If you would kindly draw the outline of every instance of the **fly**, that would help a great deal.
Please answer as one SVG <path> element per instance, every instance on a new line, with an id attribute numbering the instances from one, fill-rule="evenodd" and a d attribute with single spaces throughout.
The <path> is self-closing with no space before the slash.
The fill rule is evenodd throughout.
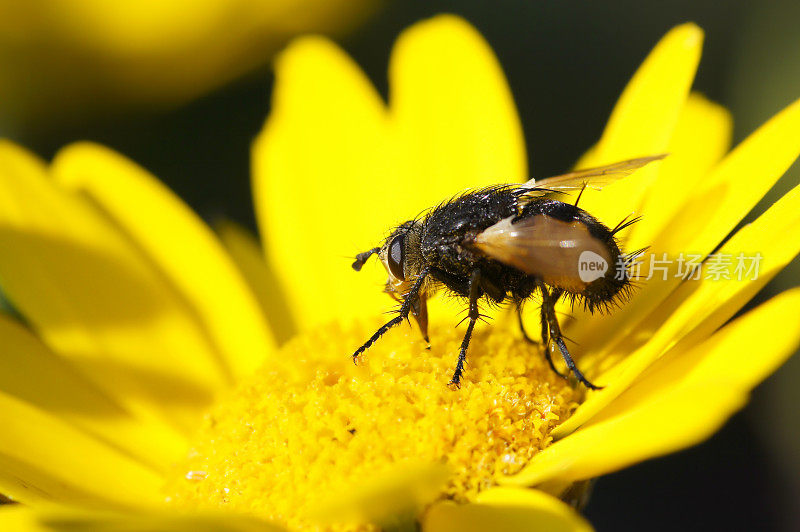
<path id="1" fill-rule="evenodd" d="M 427 301 L 437 290 L 444 289 L 465 298 L 468 305 L 468 324 L 449 386 L 459 388 L 470 339 L 476 322 L 480 317 L 479 302 L 482 298 L 494 304 L 510 303 L 516 307 L 522 332 L 526 340 L 536 343 L 526 334 L 521 317 L 522 305 L 537 293 L 541 296 L 541 332 L 545 357 L 553 371 L 565 377 L 555 368 L 549 346 L 554 345 L 575 377 L 588 388 L 597 389 L 576 366 L 565 343 L 555 312 L 555 304 L 563 298 L 581 302 L 589 312 L 604 311 L 626 300 L 632 288 L 628 266 L 641 252 L 625 255 L 615 235 L 639 219 L 626 219 L 611 229 L 580 207 L 552 198 L 556 193 L 590 188 L 599 189 L 632 173 L 650 162 L 662 159 L 665 155 L 639 158 L 516 185 L 498 185 L 467 192 L 437 206 L 422 217 L 400 224 L 380 246 L 357 255 L 352 267 L 358 272 L 370 256 L 377 253 L 388 274 L 385 291 L 400 303 L 398 314 L 374 333 L 353 355 L 354 362 L 387 331 L 412 315 L 417 321 L 424 338 L 428 341 Z"/>

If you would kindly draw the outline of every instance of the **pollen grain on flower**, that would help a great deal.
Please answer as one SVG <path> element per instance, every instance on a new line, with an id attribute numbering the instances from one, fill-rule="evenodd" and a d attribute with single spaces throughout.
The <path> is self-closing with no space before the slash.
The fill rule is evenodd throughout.
<path id="1" fill-rule="evenodd" d="M 183 508 L 244 510 L 292 525 L 303 525 L 319 506 L 362 485 L 366 479 L 395 474 L 416 464 L 445 464 L 450 478 L 433 497 L 469 502 L 482 490 L 495 484 L 495 478 L 518 472 L 534 454 L 551 442 L 550 430 L 576 408 L 583 392 L 552 373 L 538 347 L 521 341 L 512 333 L 498 334 L 489 329 L 477 331 L 471 344 L 470 365 L 460 391 L 447 388 L 462 334 L 453 328 L 432 329 L 432 348 L 427 350 L 417 331 L 404 326 L 390 332 L 368 352 L 367 364 L 353 365 L 348 354 L 377 324 L 370 321 L 343 326 L 332 325 L 294 339 L 279 352 L 279 360 L 267 365 L 223 400 L 207 417 L 188 458 L 174 470 L 166 488 L 168 501 Z"/>

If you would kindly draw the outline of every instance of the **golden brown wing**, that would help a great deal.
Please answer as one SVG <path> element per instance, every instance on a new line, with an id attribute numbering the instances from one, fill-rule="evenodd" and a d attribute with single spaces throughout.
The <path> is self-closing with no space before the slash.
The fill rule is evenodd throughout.
<path id="1" fill-rule="evenodd" d="M 593 236 L 585 225 L 577 221 L 567 222 L 545 215 L 540 214 L 511 223 L 513 217 L 505 218 L 485 230 L 476 237 L 473 245 L 491 258 L 541 279 L 549 285 L 559 287 L 571 293 L 581 293 L 589 283 L 604 275 L 610 270 L 614 273 L 616 258 L 608 244 Z"/>
<path id="2" fill-rule="evenodd" d="M 667 154 L 637 158 L 618 162 L 605 166 L 575 171 L 565 174 L 542 179 L 537 181 L 532 179 L 519 187 L 531 189 L 531 194 L 538 192 L 545 193 L 549 191 L 562 191 L 577 190 L 585 187 L 599 190 L 608 185 L 631 174 L 651 162 L 663 159 Z"/>

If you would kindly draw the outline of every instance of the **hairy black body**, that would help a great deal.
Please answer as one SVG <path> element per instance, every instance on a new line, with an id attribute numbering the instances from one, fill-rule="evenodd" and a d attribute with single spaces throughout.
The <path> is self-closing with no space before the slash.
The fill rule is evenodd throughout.
<path id="1" fill-rule="evenodd" d="M 524 303 L 538 293 L 542 301 L 540 312 L 545 356 L 552 369 L 561 375 L 552 362 L 550 346 L 557 349 L 576 378 L 587 387 L 595 389 L 574 364 L 556 318 L 555 305 L 562 297 L 581 302 L 588 311 L 606 310 L 625 299 L 632 287 L 627 268 L 631 258 L 622 253 L 614 235 L 637 220 L 623 221 L 612 230 L 577 206 L 548 197 L 549 189 L 526 184 L 496 186 L 463 194 L 441 204 L 421 218 L 405 222 L 395 229 L 382 245 L 358 255 L 352 267 L 358 271 L 372 254 L 378 254 L 389 275 L 385 291 L 400 302 L 397 316 L 383 326 L 353 354 L 354 361 L 388 330 L 413 314 L 427 340 L 427 298 L 442 288 L 467 300 L 469 321 L 450 385 L 459 387 L 467 350 L 476 321 L 480 318 L 479 301 L 494 304 L 511 303 L 520 313 Z M 607 177 L 612 170 L 625 175 L 661 156 L 624 161 L 608 167 L 561 176 L 547 180 L 562 185 L 574 176 L 586 179 L 595 176 Z M 606 268 L 601 271 L 583 271 L 583 260 Z M 524 330 L 520 314 L 520 327 L 526 340 L 533 342 Z"/>
<path id="2" fill-rule="evenodd" d="M 479 233 L 502 219 L 518 214 L 518 195 L 509 189 L 494 188 L 474 192 L 461 196 L 436 208 L 424 219 L 420 249 L 423 261 L 431 267 L 430 275 L 453 292 L 464 297 L 469 297 L 469 279 L 474 269 L 479 269 L 481 273 L 479 282 L 482 294 L 496 303 L 501 303 L 510 295 L 515 298 L 527 298 L 535 288 L 535 284 L 530 276 L 490 258 L 470 246 Z"/>

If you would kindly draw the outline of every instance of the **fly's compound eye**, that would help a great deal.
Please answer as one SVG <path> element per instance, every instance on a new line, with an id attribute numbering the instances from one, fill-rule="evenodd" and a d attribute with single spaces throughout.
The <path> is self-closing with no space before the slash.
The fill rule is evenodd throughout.
<path id="1" fill-rule="evenodd" d="M 389 247 L 387 258 L 387 264 L 392 275 L 399 280 L 405 281 L 403 266 L 404 258 L 404 239 L 405 235 L 399 235 L 393 239 Z"/>

